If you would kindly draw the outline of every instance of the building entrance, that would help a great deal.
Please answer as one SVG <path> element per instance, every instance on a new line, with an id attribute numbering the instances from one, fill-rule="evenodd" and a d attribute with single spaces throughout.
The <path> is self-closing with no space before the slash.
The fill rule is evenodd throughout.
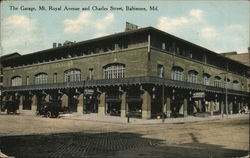
<path id="1" fill-rule="evenodd" d="M 23 106 L 23 110 L 31 110 L 31 103 L 32 105 L 31 96 L 29 95 L 25 95 L 27 96 L 24 96 Z"/>
<path id="2" fill-rule="evenodd" d="M 84 113 L 97 113 L 98 111 L 98 102 L 96 96 L 93 94 L 86 94 L 84 97 Z"/>
<path id="3" fill-rule="evenodd" d="M 70 96 L 69 99 L 69 105 L 68 103 L 70 111 L 71 112 L 77 112 L 77 108 L 78 100 L 76 95 L 72 95 L 74 96 Z"/>
<path id="4" fill-rule="evenodd" d="M 107 104 L 107 114 L 109 114 L 113 116 L 120 116 L 121 104 L 120 102 L 107 102 L 106 106 Z"/>

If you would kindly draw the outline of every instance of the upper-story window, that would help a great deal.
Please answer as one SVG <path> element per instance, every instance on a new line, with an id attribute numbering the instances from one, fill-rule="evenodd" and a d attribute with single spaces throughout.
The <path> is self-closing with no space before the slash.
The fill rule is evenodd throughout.
<path id="1" fill-rule="evenodd" d="M 239 90 L 240 89 L 239 82 L 236 80 L 234 80 L 233 83 L 233 89 L 235 90 Z"/>
<path id="2" fill-rule="evenodd" d="M 38 73 L 40 74 L 35 75 L 35 84 L 47 84 L 47 80 L 48 76 L 47 73 Z"/>
<path id="3" fill-rule="evenodd" d="M 103 67 L 103 78 L 106 79 L 120 78 L 124 78 L 125 76 L 125 65 L 120 63 L 112 63 L 114 64 L 109 64 Z"/>
<path id="4" fill-rule="evenodd" d="M 198 79 L 198 72 L 197 72 L 193 70 L 192 70 L 188 72 L 188 81 L 192 83 L 197 83 Z"/>
<path id="5" fill-rule="evenodd" d="M 29 85 L 29 76 L 27 76 L 26 79 L 26 85 Z"/>
<path id="6" fill-rule="evenodd" d="M 229 80 L 228 78 L 224 80 L 224 87 L 227 88 L 231 88 L 230 83 L 230 78 Z"/>
<path id="7" fill-rule="evenodd" d="M 172 80 L 175 80 L 182 81 L 183 71 L 184 70 L 180 67 L 173 67 L 172 70 Z"/>
<path id="8" fill-rule="evenodd" d="M 71 69 L 67 70 L 63 73 L 65 73 L 65 82 L 74 82 L 82 80 L 81 79 L 81 71 L 78 69 Z"/>
<path id="9" fill-rule="evenodd" d="M 93 68 L 89 68 L 89 73 L 88 80 L 93 80 Z"/>
<path id="10" fill-rule="evenodd" d="M 14 86 L 21 86 L 22 84 L 22 78 L 20 76 L 16 76 L 12 78 L 11 81 L 11 85 Z"/>
<path id="11" fill-rule="evenodd" d="M 157 67 L 157 73 L 158 77 L 163 78 L 164 76 L 164 66 L 160 64 L 158 64 Z"/>
<path id="12" fill-rule="evenodd" d="M 57 83 L 57 73 L 54 73 L 53 80 L 54 83 Z"/>
<path id="13" fill-rule="evenodd" d="M 221 87 L 221 78 L 218 76 L 216 76 L 214 82 L 214 86 L 217 87 Z"/>
<path id="14" fill-rule="evenodd" d="M 162 42 L 162 49 L 165 50 L 166 50 L 166 43 L 164 42 Z"/>
<path id="15" fill-rule="evenodd" d="M 203 84 L 205 85 L 209 85 L 209 81 L 210 75 L 205 73 L 204 75 L 203 73 Z"/>

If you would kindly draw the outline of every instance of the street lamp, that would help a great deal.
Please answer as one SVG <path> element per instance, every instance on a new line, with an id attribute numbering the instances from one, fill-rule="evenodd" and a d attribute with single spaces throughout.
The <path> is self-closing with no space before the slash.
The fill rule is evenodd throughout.
<path id="1" fill-rule="evenodd" d="M 164 91 L 164 82 L 162 85 L 162 122 L 163 124 L 165 120 L 164 109 L 164 101 L 165 103 L 164 96 L 165 96 Z"/>

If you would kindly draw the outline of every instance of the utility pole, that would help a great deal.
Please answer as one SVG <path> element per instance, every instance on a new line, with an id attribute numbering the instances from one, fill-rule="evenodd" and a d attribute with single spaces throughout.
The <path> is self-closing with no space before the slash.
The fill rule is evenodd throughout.
<path id="1" fill-rule="evenodd" d="M 226 83 L 225 92 L 225 98 L 226 110 L 226 114 L 228 118 L 228 85 L 229 87 L 227 77 L 228 68 L 228 64 L 227 62 L 226 68 L 225 79 Z"/>
<path id="2" fill-rule="evenodd" d="M 225 91 L 225 100 L 226 112 L 227 118 L 228 116 L 228 80 L 227 82 L 226 73 L 225 75 L 225 79 L 226 83 L 225 86 L 226 84 Z"/>
<path id="3" fill-rule="evenodd" d="M 163 81 L 162 88 L 162 122 L 163 124 L 165 120 L 164 107 L 164 101 L 165 103 L 164 95 L 165 97 L 164 90 L 164 83 Z"/>

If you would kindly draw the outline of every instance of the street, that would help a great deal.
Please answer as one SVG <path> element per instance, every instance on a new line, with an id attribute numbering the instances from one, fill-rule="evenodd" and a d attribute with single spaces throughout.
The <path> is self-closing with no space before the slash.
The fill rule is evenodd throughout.
<path id="1" fill-rule="evenodd" d="M 194 123 L 176 124 L 154 124 L 148 125 L 122 124 L 116 124 L 91 121 L 74 120 L 58 118 L 51 119 L 47 118 L 32 116 L 10 115 L 0 115 L 0 151 L 9 156 L 14 156 L 17 158 L 43 158 L 47 157 L 54 158 L 67 158 L 90 157 L 180 157 L 236 157 L 240 157 L 248 155 L 249 149 L 249 118 L 236 118 Z"/>

